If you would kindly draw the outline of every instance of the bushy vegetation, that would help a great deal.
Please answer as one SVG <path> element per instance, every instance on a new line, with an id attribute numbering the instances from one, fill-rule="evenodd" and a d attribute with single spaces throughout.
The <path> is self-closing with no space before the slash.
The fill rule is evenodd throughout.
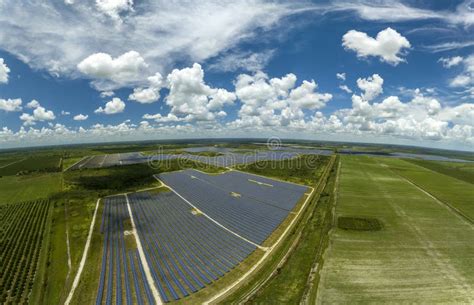
<path id="1" fill-rule="evenodd" d="M 367 231 L 377 231 L 382 229 L 382 225 L 377 219 L 373 218 L 350 217 L 338 217 L 337 224 L 339 228 L 344 230 Z"/>

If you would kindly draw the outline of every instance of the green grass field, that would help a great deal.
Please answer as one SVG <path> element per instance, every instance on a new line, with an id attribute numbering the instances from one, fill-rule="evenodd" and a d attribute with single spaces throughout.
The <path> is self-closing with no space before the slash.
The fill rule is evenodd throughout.
<path id="1" fill-rule="evenodd" d="M 434 161 L 430 161 L 415 159 L 405 159 L 409 162 L 426 168 L 436 172 L 450 176 L 469 183 L 474 184 L 474 162 L 465 163 L 461 162 L 456 162 Z"/>
<path id="2" fill-rule="evenodd" d="M 474 188 L 473 184 L 425 168 L 403 160 L 391 159 L 380 159 L 382 163 L 387 165 L 398 174 L 419 186 L 440 200 L 454 207 L 473 221 L 474 221 Z"/>
<path id="3" fill-rule="evenodd" d="M 403 303 L 407 304 L 418 303 L 474 303 L 474 277 L 473 269 L 474 261 L 473 225 L 464 220 L 395 173 L 391 171 L 392 166 L 400 170 L 412 165 L 404 160 L 343 156 L 336 212 L 337 216 L 377 218 L 384 225 L 381 231 L 355 231 L 335 229 L 331 235 L 329 247 L 325 254 L 317 298 L 317 303 L 328 304 L 367 303 Z M 439 181 L 449 181 L 450 177 L 442 176 Z"/>
<path id="4" fill-rule="evenodd" d="M 5 176 L 0 178 L 0 204 L 10 203 L 33 200 L 42 198 L 46 198 L 55 193 L 60 191 L 61 187 L 61 173 L 45 173 L 43 174 L 36 174 L 24 176 Z"/>
<path id="5" fill-rule="evenodd" d="M 8 176 L 20 174 L 26 174 L 34 172 L 55 172 L 60 171 L 60 162 L 61 158 L 60 155 L 44 155 L 42 156 L 36 156 L 21 158 L 14 160 L 9 163 L 5 164 L 0 167 L 0 176 Z"/>

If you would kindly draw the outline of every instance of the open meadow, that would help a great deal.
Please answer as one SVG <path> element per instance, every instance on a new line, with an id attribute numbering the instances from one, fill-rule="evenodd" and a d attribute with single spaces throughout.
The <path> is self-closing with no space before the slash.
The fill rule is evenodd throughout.
<path id="1" fill-rule="evenodd" d="M 338 217 L 364 218 L 375 219 L 381 224 L 381 228 L 372 226 L 348 228 L 334 228 L 330 237 L 330 243 L 325 255 L 317 301 L 322 304 L 377 303 L 472 303 L 474 299 L 474 275 L 472 267 L 474 263 L 474 224 L 461 217 L 443 203 L 436 200 L 399 174 L 415 179 L 421 184 L 424 180 L 419 177 L 432 177 L 428 170 L 417 167 L 402 160 L 382 158 L 343 156 L 336 213 Z M 436 176 L 438 185 L 459 185 L 448 176 Z M 449 191 L 444 200 L 462 198 L 468 201 L 467 193 L 457 196 Z"/>

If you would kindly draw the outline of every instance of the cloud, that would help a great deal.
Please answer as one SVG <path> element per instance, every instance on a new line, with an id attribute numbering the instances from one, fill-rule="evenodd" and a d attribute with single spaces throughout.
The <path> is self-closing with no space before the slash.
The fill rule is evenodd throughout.
<path id="1" fill-rule="evenodd" d="M 0 58 L 0 84 L 4 84 L 8 83 L 9 74 L 10 70 L 9 68 L 4 61 L 4 59 L 2 58 Z"/>
<path id="2" fill-rule="evenodd" d="M 450 10 L 441 10 L 435 11 L 411 6 L 400 1 L 392 0 L 382 0 L 380 1 L 334 1 L 325 9 L 328 11 L 353 11 L 362 19 L 371 21 L 390 22 L 400 22 L 416 20 L 424 20 L 437 19 L 445 22 L 449 24 L 469 26 L 474 24 L 474 17 L 472 17 L 472 0 L 465 1 L 457 6 L 454 11 Z"/>
<path id="3" fill-rule="evenodd" d="M 363 91 L 362 98 L 368 101 L 372 100 L 378 96 L 383 92 L 383 86 L 384 80 L 378 74 L 374 74 L 370 77 L 366 78 L 360 78 L 357 80 L 357 84 L 359 88 Z"/>
<path id="4" fill-rule="evenodd" d="M 227 72 L 231 72 L 241 70 L 252 72 L 256 72 L 256 71 L 261 70 L 266 66 L 273 56 L 276 50 L 267 50 L 259 53 L 247 52 L 225 54 L 225 55 L 220 57 L 213 63 L 209 67 L 210 70 Z"/>
<path id="5" fill-rule="evenodd" d="M 96 6 L 98 10 L 116 20 L 120 19 L 120 13 L 122 12 L 129 11 L 133 11 L 133 0 L 96 0 Z"/>
<path id="6" fill-rule="evenodd" d="M 94 112 L 95 113 L 102 113 L 110 115 L 110 114 L 114 114 L 121 113 L 124 111 L 125 107 L 125 103 L 119 98 L 115 97 L 111 101 L 107 102 L 104 108 L 102 107 L 97 108 Z"/>
<path id="7" fill-rule="evenodd" d="M 34 109 L 39 107 L 40 105 L 40 104 L 37 100 L 33 100 L 29 102 L 26 106 L 27 108 Z"/>
<path id="8" fill-rule="evenodd" d="M 336 73 L 337 80 L 338 79 L 342 81 L 345 81 L 346 79 L 346 73 Z"/>
<path id="9" fill-rule="evenodd" d="M 435 53 L 453 50 L 456 49 L 460 49 L 474 46 L 474 40 L 470 40 L 472 41 L 456 42 L 447 42 L 443 43 L 424 46 L 424 48 L 430 51 Z"/>
<path id="10" fill-rule="evenodd" d="M 346 85 L 340 85 L 339 88 L 347 93 L 351 94 L 352 92 L 352 90 Z"/>
<path id="11" fill-rule="evenodd" d="M 443 67 L 448 68 L 459 65 L 463 60 L 463 57 L 459 56 L 453 56 L 455 57 L 446 58 L 442 57 L 437 61 L 442 63 Z"/>
<path id="12" fill-rule="evenodd" d="M 62 110 L 61 112 L 61 116 L 62 115 L 66 116 L 72 114 L 70 112 Z"/>
<path id="13" fill-rule="evenodd" d="M 474 54 L 472 54 L 462 60 L 463 68 L 463 72 L 451 80 L 449 84 L 452 87 L 472 87 L 474 84 Z"/>
<path id="14" fill-rule="evenodd" d="M 20 116 L 20 120 L 24 121 L 23 124 L 26 125 L 35 125 L 37 121 L 50 121 L 55 119 L 56 117 L 53 111 L 49 110 L 47 110 L 43 107 L 38 104 L 40 103 L 34 103 L 35 108 L 34 109 L 32 114 L 24 113 Z"/>
<path id="15" fill-rule="evenodd" d="M 88 119 L 88 115 L 79 114 L 75 116 L 74 115 L 73 120 L 78 121 L 83 121 Z"/>
<path id="16" fill-rule="evenodd" d="M 405 59 L 401 58 L 404 49 L 412 47 L 411 46 L 408 40 L 390 27 L 379 32 L 375 38 L 369 37 L 366 33 L 353 30 L 348 31 L 342 38 L 343 43 L 342 44 L 345 49 L 355 51 L 358 58 L 366 58 L 370 56 L 379 57 L 380 61 L 388 63 L 395 66 L 402 62 L 405 62 Z"/>
<path id="17" fill-rule="evenodd" d="M 100 97 L 102 98 L 111 97 L 115 95 L 116 94 L 112 91 L 104 91 L 100 92 Z"/>
<path id="18" fill-rule="evenodd" d="M 7 99 L 7 100 L 0 98 L 0 110 L 2 110 L 8 112 L 12 112 L 21 111 L 22 109 L 21 104 L 22 106 L 22 101 L 20 98 L 14 99 Z"/>
<path id="19" fill-rule="evenodd" d="M 270 103 L 263 103 L 262 112 L 254 115 L 246 115 L 229 122 L 216 121 L 209 124 L 192 124 L 172 114 L 144 115 L 145 120 L 155 120 L 159 123 L 153 125 L 146 121 L 135 124 L 129 120 L 116 125 L 96 124 L 88 128 L 78 128 L 55 124 L 38 129 L 21 127 L 17 132 L 6 127 L 0 128 L 0 142 L 3 147 L 19 146 L 24 144 L 39 145 L 78 142 L 95 142 L 107 140 L 127 140 L 156 139 L 157 134 L 161 139 L 199 137 L 209 137 L 246 136 L 250 133 L 268 136 L 277 131 L 283 136 L 297 138 L 305 135 L 312 139 L 339 139 L 373 141 L 383 141 L 392 143 L 425 145 L 443 147 L 464 148 L 472 150 L 474 143 L 474 104 L 466 103 L 455 106 L 445 106 L 435 98 L 424 94 L 418 89 L 408 91 L 413 94 L 405 100 L 397 96 L 387 96 L 379 102 L 368 102 L 358 95 L 354 95 L 352 107 L 338 110 L 332 113 L 324 114 L 320 111 L 305 111 L 301 117 L 301 112 L 288 106 L 288 100 L 296 84 L 292 76 L 270 79 L 264 72 L 257 75 L 241 75 L 235 82 L 244 93 L 255 101 L 261 94 L 272 96 L 268 91 L 268 85 L 276 98 Z M 307 91 L 311 94 L 312 81 L 307 81 L 299 92 Z M 273 106 L 274 113 L 268 112 Z"/>
<path id="20" fill-rule="evenodd" d="M 236 52 L 239 44 L 256 38 L 260 39 L 275 29 L 289 24 L 280 22 L 286 17 L 306 12 L 313 6 L 309 3 L 256 0 L 238 0 L 224 3 L 212 0 L 204 0 L 191 3 L 193 9 L 179 1 L 140 1 L 132 12 L 132 1 L 121 0 L 101 1 L 102 5 L 91 5 L 90 1 L 75 1 L 70 6 L 51 0 L 38 1 L 16 0 L 2 0 L 0 4 L 0 45 L 2 49 L 16 56 L 33 68 L 47 71 L 54 75 L 64 76 L 74 78 L 86 76 L 92 78 L 97 77 L 78 73 L 76 65 L 92 54 L 102 53 L 100 60 L 111 61 L 108 56 L 115 57 L 133 50 L 137 52 L 149 66 L 147 72 L 140 76 L 139 82 L 146 82 L 146 78 L 152 72 L 166 73 L 178 64 L 190 64 L 194 62 L 202 62 L 228 52 Z M 103 17 L 119 14 L 121 20 L 120 25 Z M 92 73 L 111 78 L 111 74 L 92 69 Z M 121 77 L 115 87 L 123 85 Z M 96 86 L 102 82 L 96 82 Z"/>
<path id="21" fill-rule="evenodd" d="M 195 63 L 192 67 L 180 69 L 175 69 L 167 76 L 167 80 L 169 87 L 169 93 L 165 100 L 166 104 L 171 107 L 170 113 L 179 117 L 183 117 L 188 121 L 212 121 L 219 117 L 227 115 L 222 109 L 225 105 L 229 105 L 233 104 L 236 98 L 235 94 L 219 88 L 212 88 L 204 82 L 204 72 L 199 64 Z"/>
<path id="22" fill-rule="evenodd" d="M 161 115 L 163 114 L 157 113 L 159 114 L 150 115 L 152 114 L 146 114 L 141 118 L 148 120 L 154 120 L 157 122 L 163 123 L 176 122 L 180 122 L 185 120 L 181 118 L 178 118 L 177 116 L 170 113 L 165 116 Z"/>
<path id="23" fill-rule="evenodd" d="M 149 88 L 144 88 L 140 87 L 134 89 L 133 93 L 129 95 L 129 100 L 133 100 L 143 104 L 152 103 L 158 101 L 160 97 L 160 91 L 165 85 L 162 75 L 160 73 L 156 73 L 156 74 L 148 78 Z"/>
<path id="24" fill-rule="evenodd" d="M 89 56 L 80 62 L 77 66 L 78 70 L 90 78 L 98 79 L 93 83 L 97 89 L 106 88 L 112 85 L 106 81 L 110 81 L 120 85 L 132 84 L 140 79 L 143 72 L 148 66 L 145 61 L 137 51 L 130 51 L 121 55 L 116 58 L 112 58 L 108 53 L 96 53 Z"/>
<path id="25" fill-rule="evenodd" d="M 239 111 L 239 118 L 228 125 L 235 128 L 255 126 L 287 126 L 296 121 L 304 120 L 305 115 L 305 111 L 312 111 L 324 107 L 328 101 L 332 99 L 332 95 L 328 93 L 321 93 L 317 92 L 317 85 L 314 80 L 308 81 L 303 81 L 301 85 L 295 88 L 297 77 L 291 73 L 281 78 L 270 78 L 264 73 L 260 71 L 253 75 L 243 74 L 239 75 L 235 82 L 236 95 L 240 100 L 242 105 Z"/>

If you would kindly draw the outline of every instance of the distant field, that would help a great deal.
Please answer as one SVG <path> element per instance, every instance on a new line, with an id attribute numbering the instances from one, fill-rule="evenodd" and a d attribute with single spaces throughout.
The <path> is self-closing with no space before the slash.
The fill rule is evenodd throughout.
<path id="1" fill-rule="evenodd" d="M 14 159 L 9 163 L 5 162 L 7 164 L 0 165 L 0 176 L 8 176 L 20 174 L 24 174 L 34 172 L 56 172 L 60 170 L 60 161 L 61 157 L 58 155 L 45 155 L 47 156 L 29 157 Z"/>
<path id="2" fill-rule="evenodd" d="M 470 183 L 431 170 L 415 165 L 412 163 L 395 159 L 383 159 L 382 163 L 389 165 L 395 172 L 408 179 L 412 182 L 421 187 L 440 200 L 447 203 L 460 210 L 464 214 L 474 221 L 474 185 Z"/>
<path id="3" fill-rule="evenodd" d="M 336 211 L 337 216 L 370 218 L 379 220 L 384 227 L 379 231 L 362 231 L 335 229 L 331 235 L 330 245 L 325 255 L 317 299 L 320 304 L 375 303 L 403 303 L 407 304 L 420 303 L 430 304 L 437 303 L 474 303 L 474 274 L 472 270 L 474 259 L 473 226 L 390 170 L 396 166 L 398 171 L 412 175 L 414 165 L 402 160 L 391 159 L 381 162 L 378 158 L 343 156 L 338 199 Z M 451 183 L 451 178 L 440 174 L 437 181 L 441 185 Z"/>
<path id="4" fill-rule="evenodd" d="M 56 192 L 60 191 L 61 187 L 61 175 L 58 173 L 46 173 L 44 174 L 36 174 L 24 176 L 5 176 L 0 178 L 0 204 L 18 202 L 46 198 Z"/>
<path id="5" fill-rule="evenodd" d="M 405 159 L 409 162 L 446 175 L 450 176 L 469 183 L 474 184 L 474 162 L 465 163 L 457 162 L 428 161 L 415 159 Z"/>
<path id="6" fill-rule="evenodd" d="M 314 185 L 320 176 L 325 165 L 326 165 L 330 158 L 329 156 L 309 155 L 303 155 L 299 157 L 285 160 L 272 160 L 260 161 L 249 164 L 242 164 L 235 167 L 239 170 L 284 180 L 296 183 L 310 185 Z"/>

